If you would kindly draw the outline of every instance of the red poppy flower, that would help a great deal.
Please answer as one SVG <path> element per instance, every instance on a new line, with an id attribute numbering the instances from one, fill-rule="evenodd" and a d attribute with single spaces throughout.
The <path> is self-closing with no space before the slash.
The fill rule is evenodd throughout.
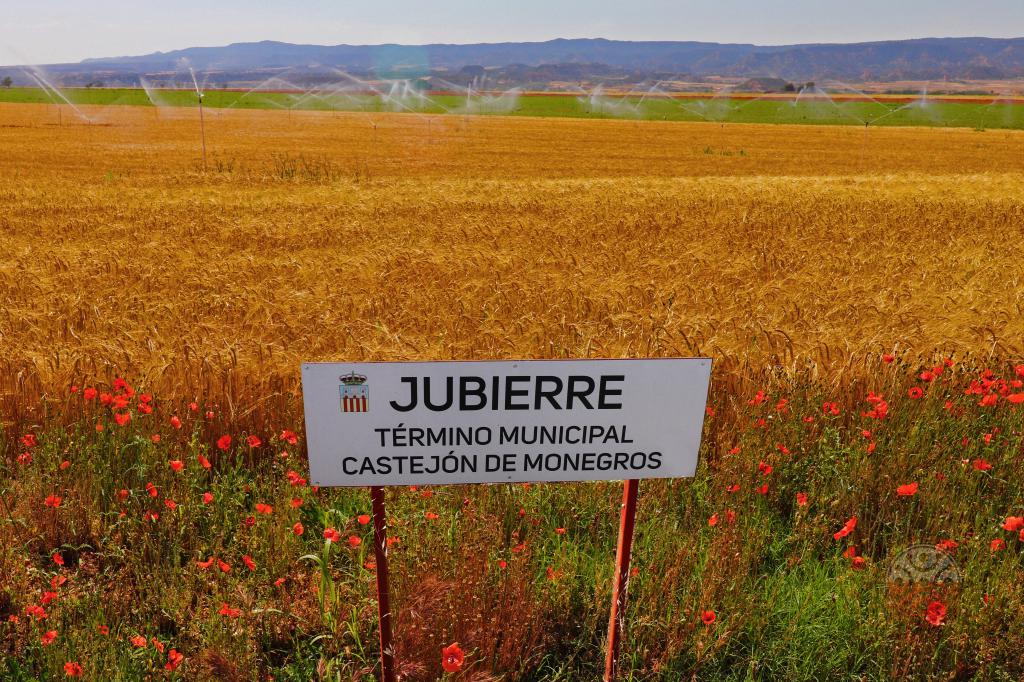
<path id="1" fill-rule="evenodd" d="M 1016 393 L 1007 395 L 1007 400 L 1014 404 L 1020 404 L 1024 403 L 1024 392 L 1020 393 Z"/>
<path id="2" fill-rule="evenodd" d="M 556 528 L 555 530 L 556 534 L 561 535 L 565 535 L 567 529 L 563 528 Z"/>
<path id="3" fill-rule="evenodd" d="M 286 578 L 284 577 L 280 577 L 274 581 L 274 586 L 279 587 L 285 583 L 286 582 Z"/>
<path id="4" fill-rule="evenodd" d="M 726 490 L 730 494 L 738 492 L 740 489 L 740 485 L 738 484 L 734 484 L 727 487 Z"/>
<path id="5" fill-rule="evenodd" d="M 806 506 L 808 499 L 806 494 L 802 492 L 798 492 L 796 495 L 797 504 L 800 506 Z"/>
<path id="6" fill-rule="evenodd" d="M 947 612 L 947 608 L 945 604 L 940 601 L 933 601 L 928 605 L 925 618 L 927 622 L 936 627 L 941 626 L 944 622 Z"/>
<path id="7" fill-rule="evenodd" d="M 960 544 L 954 540 L 950 539 L 945 539 L 936 544 L 936 549 L 947 552 L 951 552 L 956 549 Z"/>
<path id="8" fill-rule="evenodd" d="M 154 647 L 158 652 L 163 653 L 165 649 L 164 645 L 158 640 L 152 636 L 151 641 Z"/>
<path id="9" fill-rule="evenodd" d="M 259 514 L 269 515 L 273 513 L 273 506 L 263 503 L 255 503 L 255 509 Z"/>
<path id="10" fill-rule="evenodd" d="M 353 548 L 358 547 L 362 541 L 358 536 L 353 536 L 348 537 L 348 543 L 352 549 Z"/>
<path id="11" fill-rule="evenodd" d="M 203 497 L 202 495 L 203 503 L 206 504 L 210 504 L 214 500 L 214 496 L 209 492 L 204 492 Z"/>
<path id="12" fill-rule="evenodd" d="M 366 525 L 370 522 L 371 518 L 369 515 L 364 515 L 357 516 L 357 522 L 361 525 Z"/>
<path id="13" fill-rule="evenodd" d="M 257 567 L 256 563 L 254 561 L 250 555 L 246 554 L 247 555 L 243 555 L 242 560 L 245 566 L 251 571 L 255 571 Z"/>
<path id="14" fill-rule="evenodd" d="M 240 609 L 235 609 L 228 606 L 227 603 L 222 603 L 222 606 L 218 613 L 220 615 L 227 616 L 231 618 L 237 618 L 241 613 Z"/>
<path id="15" fill-rule="evenodd" d="M 25 607 L 25 614 L 32 616 L 36 620 L 42 620 L 47 618 L 47 614 L 44 608 L 38 605 L 30 605 Z"/>
<path id="16" fill-rule="evenodd" d="M 139 635 L 137 635 L 130 638 L 131 644 L 137 648 L 145 648 L 148 643 L 146 637 Z"/>
<path id="17" fill-rule="evenodd" d="M 40 641 L 43 646 L 47 646 L 53 643 L 56 638 L 58 634 L 56 630 L 48 630 L 40 637 Z"/>
<path id="18" fill-rule="evenodd" d="M 712 527 L 716 526 L 719 520 L 719 517 L 717 513 L 713 513 L 708 520 L 708 525 Z"/>
<path id="19" fill-rule="evenodd" d="M 36 437 L 33 433 L 28 433 L 21 437 L 20 441 L 23 446 L 27 448 L 31 448 L 37 446 L 38 442 Z"/>
<path id="20" fill-rule="evenodd" d="M 215 557 L 211 556 L 205 561 L 196 561 L 196 565 L 205 570 L 210 568 L 215 561 Z"/>
<path id="21" fill-rule="evenodd" d="M 716 613 L 712 610 L 704 610 L 701 614 L 701 620 L 706 626 L 710 626 L 712 624 L 716 621 L 717 617 Z"/>
<path id="22" fill-rule="evenodd" d="M 898 496 L 902 496 L 907 497 L 915 495 L 918 491 L 919 485 L 917 482 L 910 483 L 898 486 L 896 490 Z"/>
<path id="23" fill-rule="evenodd" d="M 58 594 L 53 591 L 44 591 L 43 595 L 40 601 L 41 605 L 47 605 L 55 599 L 57 598 Z"/>
<path id="24" fill-rule="evenodd" d="M 987 471 L 992 469 L 992 465 L 988 461 L 984 459 L 975 459 L 972 463 L 972 467 L 977 470 L 982 471 Z"/>
<path id="25" fill-rule="evenodd" d="M 913 387 L 908 390 L 908 396 L 912 399 L 920 399 L 923 395 L 923 390 L 919 387 Z"/>
<path id="26" fill-rule="evenodd" d="M 119 501 L 123 502 L 129 495 L 129 491 L 126 489 L 121 489 L 116 494 Z"/>
<path id="27" fill-rule="evenodd" d="M 1005 540 L 998 538 L 991 541 L 990 548 L 992 552 L 1001 551 L 1005 549 L 1006 545 Z"/>
<path id="28" fill-rule="evenodd" d="M 145 485 L 145 489 L 150 496 L 150 497 L 155 498 L 158 496 L 158 490 L 155 485 L 151 482 L 147 482 Z"/>
<path id="29" fill-rule="evenodd" d="M 176 509 L 177 505 L 172 499 L 169 498 L 164 500 L 164 503 L 167 508 L 172 511 Z"/>
<path id="30" fill-rule="evenodd" d="M 59 566 L 65 566 L 65 561 L 61 554 L 57 552 L 54 552 L 51 557 L 53 563 Z"/>
<path id="31" fill-rule="evenodd" d="M 202 454 L 197 454 L 197 460 L 201 466 L 205 469 L 210 469 L 211 465 L 210 461 Z"/>
<path id="32" fill-rule="evenodd" d="M 169 671 L 174 671 L 181 663 L 184 660 L 184 656 L 175 649 L 172 648 L 168 653 L 168 660 L 164 667 Z"/>
<path id="33" fill-rule="evenodd" d="M 251 447 L 255 448 L 261 446 L 262 442 L 257 436 L 253 435 L 249 435 L 246 440 L 247 444 Z"/>
<path id="34" fill-rule="evenodd" d="M 280 439 L 286 442 L 291 445 L 295 445 L 297 442 L 297 437 L 295 433 L 289 430 L 285 429 L 280 433 Z"/>
<path id="35" fill-rule="evenodd" d="M 330 527 L 323 530 L 323 535 L 324 539 L 330 542 L 335 543 L 340 542 L 340 534 L 334 527 Z"/>
<path id="36" fill-rule="evenodd" d="M 429 511 L 425 512 L 425 518 L 428 520 L 435 520 L 439 518 L 437 514 Z"/>
<path id="37" fill-rule="evenodd" d="M 62 501 L 62 497 L 51 494 L 44 499 L 44 505 L 55 509 L 59 507 Z"/>
<path id="38" fill-rule="evenodd" d="M 863 556 L 856 556 L 851 559 L 851 565 L 854 570 L 863 570 L 866 566 L 866 561 Z"/>
<path id="39" fill-rule="evenodd" d="M 105 625 L 98 625 L 97 629 L 98 629 L 99 634 L 105 636 L 109 635 L 109 627 Z"/>
<path id="40" fill-rule="evenodd" d="M 847 536 L 855 529 L 857 522 L 857 517 L 853 516 L 844 524 L 843 528 L 836 532 L 833 536 L 836 541 Z"/>
<path id="41" fill-rule="evenodd" d="M 1024 517 L 1009 516 L 1006 519 L 1002 525 L 1002 528 L 1010 532 L 1016 532 L 1024 528 Z"/>
<path id="42" fill-rule="evenodd" d="M 218 439 L 217 444 L 218 448 L 223 451 L 227 451 L 230 447 L 232 440 L 230 435 L 223 435 Z"/>
<path id="43" fill-rule="evenodd" d="M 184 463 L 180 460 L 173 460 L 169 462 L 170 468 L 175 472 L 181 472 L 184 468 Z"/>
<path id="44" fill-rule="evenodd" d="M 882 360 L 887 364 L 888 364 L 892 363 L 895 359 L 894 355 L 890 354 L 885 354 L 882 356 Z"/>
<path id="45" fill-rule="evenodd" d="M 463 666 L 465 657 L 464 653 L 457 642 L 456 642 L 442 649 L 442 666 L 445 671 L 451 673 L 458 672 Z"/>
<path id="46" fill-rule="evenodd" d="M 299 498 L 295 497 L 297 498 L 292 498 L 290 502 L 290 506 L 293 508 L 297 508 L 301 506 L 302 506 L 303 502 L 302 498 Z"/>
<path id="47" fill-rule="evenodd" d="M 50 583 L 52 588 L 56 591 L 60 587 L 67 582 L 67 578 L 63 575 L 57 575 L 52 578 Z"/>
<path id="48" fill-rule="evenodd" d="M 95 399 L 97 395 L 97 390 L 92 387 L 87 387 L 83 392 L 83 398 L 87 401 L 91 401 Z"/>
<path id="49" fill-rule="evenodd" d="M 293 525 L 292 530 L 295 535 L 300 536 L 304 533 L 304 528 L 301 522 L 297 522 Z"/>
<path id="50" fill-rule="evenodd" d="M 63 667 L 66 676 L 71 677 L 81 677 L 83 673 L 83 670 L 80 664 L 76 662 L 66 662 Z"/>
<path id="51" fill-rule="evenodd" d="M 498 561 L 498 563 L 499 567 L 503 569 L 507 568 L 507 562 L 503 559 L 502 559 Z"/>

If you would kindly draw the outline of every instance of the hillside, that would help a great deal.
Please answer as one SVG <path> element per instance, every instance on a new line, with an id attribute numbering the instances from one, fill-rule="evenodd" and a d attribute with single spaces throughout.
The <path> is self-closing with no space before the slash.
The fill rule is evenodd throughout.
<path id="1" fill-rule="evenodd" d="M 599 65 L 606 70 L 648 74 L 685 74 L 689 76 L 772 77 L 790 79 L 830 79 L 890 81 L 913 79 L 995 79 L 1024 77 L 1024 38 L 1006 39 L 974 38 L 929 38 L 921 39 L 845 44 L 811 44 L 776 46 L 664 41 L 631 42 L 602 39 L 559 39 L 543 42 L 406 45 L 302 45 L 270 41 L 239 43 L 218 47 L 196 47 L 146 55 L 90 59 L 76 64 L 50 65 L 53 72 L 83 76 L 93 74 L 119 78 L 179 70 L 184 62 L 201 71 L 241 73 L 286 68 L 314 70 L 330 67 L 379 74 L 425 75 L 440 72 L 455 72 L 467 66 L 501 69 L 558 65 Z"/>

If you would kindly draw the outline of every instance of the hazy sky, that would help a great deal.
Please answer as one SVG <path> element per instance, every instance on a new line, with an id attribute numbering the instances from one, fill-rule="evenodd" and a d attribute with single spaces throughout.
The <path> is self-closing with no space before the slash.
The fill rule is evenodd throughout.
<path id="1" fill-rule="evenodd" d="M 0 9 L 0 64 L 76 61 L 86 57 L 132 55 L 197 46 L 266 39 L 321 44 L 536 41 L 560 37 L 601 37 L 632 40 L 693 40 L 771 44 L 806 42 L 848 42 L 934 36 L 1018 37 L 1024 35 L 1024 0 L 521 0 L 497 2 L 486 0 L 174 0 L 123 2 L 104 0 L 4 0 Z"/>

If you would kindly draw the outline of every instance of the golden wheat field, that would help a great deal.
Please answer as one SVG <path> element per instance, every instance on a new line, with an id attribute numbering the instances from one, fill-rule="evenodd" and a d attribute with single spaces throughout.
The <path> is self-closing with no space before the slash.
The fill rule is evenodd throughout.
<path id="1" fill-rule="evenodd" d="M 294 387 L 300 360 L 711 355 L 728 366 L 807 365 L 827 374 L 882 350 L 1024 354 L 1024 132 L 959 129 L 865 128 L 310 112 L 206 111 L 207 170 L 203 171 L 198 111 L 118 107 L 87 110 L 91 125 L 51 106 L 0 104 L 0 359 L 8 414 L 36 394 L 91 376 L 130 375 L 167 395 L 212 392 L 236 400 Z"/>
<path id="2" fill-rule="evenodd" d="M 366 491 L 309 486 L 299 394 L 300 361 L 353 360 L 711 356 L 715 363 L 698 473 L 693 479 L 643 482 L 619 679 L 1020 679 L 1022 630 L 1024 308 L 1024 132 L 266 111 L 206 111 L 204 165 L 198 109 L 87 108 L 88 126 L 65 107 L 0 104 L 0 528 L 0 677 L 15 679 L 77 675 L 106 680 L 369 680 L 376 670 L 376 598 Z M 621 487 L 601 484 L 391 487 L 388 519 L 397 662 L 404 680 L 591 682 L 603 668 Z M 933 547 L 957 567 L 957 581 L 895 581 L 889 569 L 913 547 Z"/>

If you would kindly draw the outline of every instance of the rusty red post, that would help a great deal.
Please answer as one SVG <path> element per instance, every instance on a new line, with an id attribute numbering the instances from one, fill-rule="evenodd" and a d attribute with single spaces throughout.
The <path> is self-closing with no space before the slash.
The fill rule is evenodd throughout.
<path id="1" fill-rule="evenodd" d="M 381 682 L 396 682 L 395 665 L 388 575 L 385 500 L 384 488 L 379 486 L 371 486 L 371 494 L 374 530 L 374 549 L 379 618 L 379 628 L 381 652 Z"/>
<path id="2" fill-rule="evenodd" d="M 625 480 L 621 511 L 620 526 L 617 549 L 606 660 L 604 682 L 613 682 L 618 672 L 620 642 L 624 623 L 627 592 L 638 495 L 639 479 Z"/>

